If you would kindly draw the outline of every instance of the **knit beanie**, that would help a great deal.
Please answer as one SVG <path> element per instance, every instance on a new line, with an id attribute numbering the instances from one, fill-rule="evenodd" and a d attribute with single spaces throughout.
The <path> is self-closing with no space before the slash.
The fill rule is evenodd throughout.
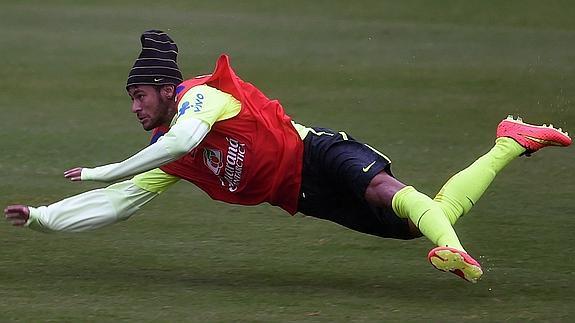
<path id="1" fill-rule="evenodd" d="M 178 47 L 168 34 L 158 30 L 150 30 L 144 32 L 140 37 L 142 48 L 141 52 L 129 73 L 126 88 L 135 85 L 159 85 L 170 84 L 179 85 L 183 80 L 182 75 L 178 67 L 177 62 Z"/>

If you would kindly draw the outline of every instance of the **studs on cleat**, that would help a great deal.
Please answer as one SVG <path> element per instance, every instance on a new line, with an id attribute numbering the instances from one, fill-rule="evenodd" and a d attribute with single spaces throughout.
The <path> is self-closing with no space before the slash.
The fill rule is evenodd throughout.
<path id="1" fill-rule="evenodd" d="M 526 153 L 522 154 L 528 156 L 542 148 L 550 146 L 560 146 L 565 147 L 570 145 L 572 141 L 568 133 L 561 128 L 555 128 L 552 124 L 534 125 L 523 122 L 522 118 L 509 115 L 506 120 L 504 120 L 498 125 L 497 132 L 497 138 L 502 137 L 508 137 L 513 139 L 526 149 Z"/>
<path id="2" fill-rule="evenodd" d="M 519 123 L 523 123 L 523 121 L 521 117 L 515 117 L 512 115 L 508 115 L 506 119 L 506 120 L 511 121 L 517 122 Z"/>
<path id="3" fill-rule="evenodd" d="M 543 124 L 543 125 L 539 127 L 547 128 L 557 130 L 567 136 L 569 136 L 568 132 L 565 132 L 561 129 L 563 128 L 554 128 L 553 124 Z M 520 117 L 515 117 L 512 115 L 508 115 L 506 119 L 508 121 L 513 121 L 517 123 L 524 123 L 522 118 Z"/>

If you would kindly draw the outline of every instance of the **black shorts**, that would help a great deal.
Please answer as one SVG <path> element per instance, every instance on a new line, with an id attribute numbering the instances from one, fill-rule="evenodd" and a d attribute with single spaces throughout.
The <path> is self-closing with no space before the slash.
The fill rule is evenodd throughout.
<path id="1" fill-rule="evenodd" d="M 390 208 L 374 207 L 365 200 L 365 192 L 370 182 L 378 173 L 385 171 L 391 175 L 391 161 L 384 155 L 368 145 L 358 142 L 344 132 L 337 132 L 324 128 L 315 128 L 304 138 L 304 155 L 302 177 L 302 182 L 299 199 L 298 211 L 306 215 L 332 221 L 351 229 L 364 233 L 386 238 L 407 239 L 413 238 L 409 231 L 407 219 L 399 218 Z"/>

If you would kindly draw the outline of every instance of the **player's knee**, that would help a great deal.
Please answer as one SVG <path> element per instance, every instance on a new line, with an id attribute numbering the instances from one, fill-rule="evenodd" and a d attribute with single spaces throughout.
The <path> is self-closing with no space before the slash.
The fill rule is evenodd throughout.
<path id="1" fill-rule="evenodd" d="M 366 201 L 371 204 L 375 206 L 384 207 L 392 207 L 392 202 L 393 196 L 406 185 L 402 183 L 384 171 L 382 171 L 373 178 L 366 189 L 365 196 Z"/>

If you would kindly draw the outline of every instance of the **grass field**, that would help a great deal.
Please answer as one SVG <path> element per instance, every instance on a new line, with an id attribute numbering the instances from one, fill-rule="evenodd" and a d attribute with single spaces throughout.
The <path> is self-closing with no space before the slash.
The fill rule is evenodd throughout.
<path id="1" fill-rule="evenodd" d="M 0 206 L 18 203 L 43 205 L 102 185 L 65 182 L 62 171 L 75 166 L 94 166 L 121 160 L 146 145 L 148 138 L 129 111 L 129 100 L 124 89 L 127 74 L 140 49 L 139 34 L 149 28 L 167 29 L 180 46 L 180 66 L 187 76 L 210 72 L 219 53 L 228 52 L 239 74 L 282 102 L 288 113 L 301 123 L 343 129 L 385 152 L 393 159 L 395 176 L 433 196 L 447 178 L 490 148 L 497 123 L 509 113 L 522 115 L 526 120 L 551 123 L 575 132 L 575 3 L 569 1 L 178 1 L 1 1 L 0 5 Z M 457 230 L 468 251 L 480 259 L 487 274 L 476 286 L 434 270 L 425 260 L 431 244 L 422 239 L 410 242 L 387 240 L 359 234 L 330 223 L 298 215 L 293 218 L 271 206 L 239 207 L 213 202 L 191 184 L 180 183 L 127 222 L 92 233 L 47 235 L 0 225 L 0 321 L 143 322 L 295 322 L 340 322 L 411 321 L 434 322 L 490 321 L 572 321 L 575 316 L 575 265 L 572 248 L 575 243 L 575 149 L 552 149 L 515 161 L 499 176 L 475 209 L 458 223 Z"/>

